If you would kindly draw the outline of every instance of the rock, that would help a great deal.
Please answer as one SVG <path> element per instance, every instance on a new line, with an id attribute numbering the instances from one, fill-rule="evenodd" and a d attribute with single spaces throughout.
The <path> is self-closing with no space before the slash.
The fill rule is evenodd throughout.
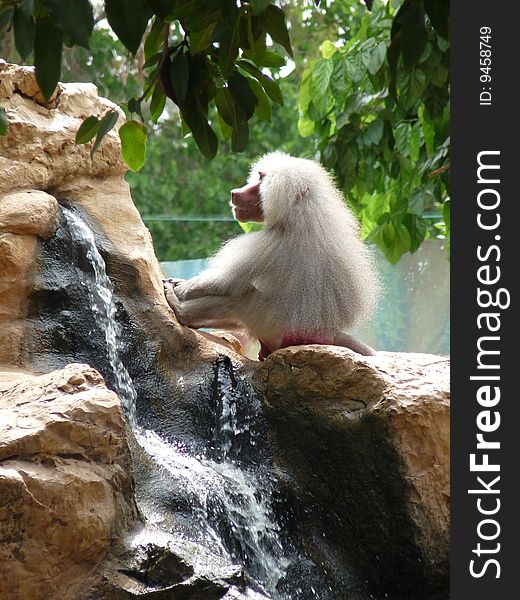
<path id="1" fill-rule="evenodd" d="M 449 360 L 440 356 L 381 352 L 372 357 L 361 357 L 347 349 L 334 347 L 302 346 L 277 351 L 257 367 L 254 376 L 257 387 L 265 395 L 269 421 L 274 435 L 276 459 L 284 475 L 286 487 L 292 495 L 300 534 L 313 549 L 312 557 L 318 562 L 330 560 L 331 555 L 344 562 L 362 580 L 369 580 L 377 593 L 399 598 L 411 593 L 416 597 L 427 598 L 434 593 L 446 591 L 448 586 L 450 507 L 449 469 Z"/>
<path id="2" fill-rule="evenodd" d="M 6 232 L 18 234 L 36 235 L 48 240 L 55 232 L 59 223 L 59 206 L 55 198 L 44 192 L 36 190 L 23 192 L 18 192 L 7 194 L 0 198 L 1 209 L 0 218 L 0 232 Z"/>
<path id="3" fill-rule="evenodd" d="M 76 598 L 86 579 L 101 562 L 112 546 L 114 538 L 133 524 L 136 518 L 131 479 L 129 475 L 130 457 L 124 431 L 124 422 L 118 397 L 106 388 L 99 374 L 87 365 L 69 365 L 64 369 L 40 376 L 0 372 L 0 573 L 0 587 L 2 600 L 42 599 Z"/>
<path id="4" fill-rule="evenodd" d="M 34 75 L 34 68 L 0 63 L 0 105 L 5 108 L 9 124 L 7 134 L 0 137 L 0 193 L 10 192 L 16 189 L 50 190 L 67 179 L 84 176 L 102 178 L 115 175 L 122 176 L 126 169 L 120 153 L 120 145 L 117 126 L 106 135 L 92 161 L 89 154 L 93 142 L 81 146 L 75 143 L 75 135 L 84 118 L 91 115 L 100 117 L 112 110 L 119 111 L 118 126 L 124 122 L 123 113 L 115 104 L 98 96 L 96 88 L 91 84 L 59 84 L 54 101 L 42 106 L 38 88 Z"/>
<path id="5" fill-rule="evenodd" d="M 133 598 L 175 600 L 216 600 L 223 598 L 238 600 L 268 600 L 265 595 L 248 590 L 245 594 L 245 575 L 242 567 L 224 562 L 216 556 L 211 554 L 201 546 L 186 540 L 181 544 L 171 536 L 167 536 L 156 531 L 143 529 L 133 539 L 131 550 L 117 560 L 111 562 L 105 570 L 100 584 L 91 590 L 83 600 L 125 600 Z"/>
<path id="6" fill-rule="evenodd" d="M 55 233 L 59 222 L 59 206 L 55 199 L 47 193 L 37 190 L 26 190 L 0 196 L 0 364 L 14 364 L 20 356 L 25 332 L 28 297 L 34 287 L 34 260 L 37 253 L 37 237 L 48 239 Z"/>

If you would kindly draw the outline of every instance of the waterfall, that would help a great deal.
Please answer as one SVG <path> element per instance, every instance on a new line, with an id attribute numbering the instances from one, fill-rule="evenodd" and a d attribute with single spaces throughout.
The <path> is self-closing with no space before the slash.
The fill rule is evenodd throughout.
<path id="1" fill-rule="evenodd" d="M 196 456 L 183 446 L 161 438 L 155 431 L 147 430 L 138 425 L 136 419 L 136 404 L 137 394 L 131 378 L 120 357 L 122 346 L 122 330 L 116 319 L 117 310 L 114 298 L 112 283 L 107 275 L 105 263 L 96 245 L 94 234 L 85 221 L 73 211 L 63 207 L 63 213 L 74 244 L 92 269 L 92 276 L 86 279 L 87 290 L 96 322 L 104 333 L 108 358 L 116 391 L 121 398 L 128 423 L 141 447 L 157 466 L 165 470 L 177 488 L 181 490 L 198 527 L 202 527 L 204 533 L 233 563 L 242 564 L 259 589 L 273 599 L 288 597 L 277 591 L 277 584 L 282 580 L 291 561 L 281 541 L 281 530 L 273 510 L 275 488 L 269 466 L 262 463 L 260 449 L 260 438 L 266 445 L 265 434 L 254 428 L 263 420 L 260 402 L 245 402 L 236 393 L 233 383 L 221 368 L 216 371 L 216 401 L 212 438 L 207 440 L 206 452 Z M 241 460 L 246 455 L 253 460 Z"/>
<path id="2" fill-rule="evenodd" d="M 83 219 L 72 210 L 62 207 L 63 214 L 73 241 L 78 249 L 82 250 L 87 261 L 93 269 L 94 275 L 88 289 L 88 293 L 91 304 L 91 309 L 94 314 L 96 321 L 105 335 L 107 355 L 115 381 L 114 386 L 123 403 L 125 415 L 131 427 L 135 427 L 136 421 L 135 415 L 137 394 L 131 378 L 120 357 L 121 345 L 121 328 L 116 319 L 117 309 L 114 300 L 112 283 L 107 275 L 105 263 L 97 247 L 93 232 Z"/>

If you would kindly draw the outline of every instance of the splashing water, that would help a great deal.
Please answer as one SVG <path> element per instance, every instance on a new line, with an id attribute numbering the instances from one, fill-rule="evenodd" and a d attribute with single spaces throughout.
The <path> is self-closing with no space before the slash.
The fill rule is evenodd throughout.
<path id="1" fill-rule="evenodd" d="M 205 532 L 229 559 L 243 564 L 262 590 L 273 598 L 283 597 L 276 589 L 277 584 L 284 575 L 290 563 L 282 544 L 280 530 L 272 508 L 274 491 L 272 479 L 266 467 L 242 464 L 240 457 L 245 445 L 248 452 L 256 448 L 258 435 L 250 425 L 261 418 L 259 404 L 252 413 L 239 414 L 237 399 L 227 378 L 219 378 L 217 382 L 219 400 L 216 407 L 215 424 L 212 439 L 207 441 L 207 452 L 202 456 L 194 456 L 187 449 L 163 439 L 155 432 L 141 428 L 136 422 L 136 404 L 137 394 L 131 378 L 121 359 L 121 328 L 116 319 L 117 311 L 113 294 L 113 286 L 106 272 L 105 263 L 96 245 L 94 234 L 82 218 L 70 209 L 62 208 L 72 238 L 78 249 L 82 250 L 93 271 L 91 284 L 87 283 L 91 307 L 100 328 L 104 331 L 107 355 L 114 378 L 114 387 L 121 398 L 127 419 L 138 443 L 157 465 L 165 469 L 175 484 L 187 498 L 192 513 L 202 525 Z"/>
<path id="2" fill-rule="evenodd" d="M 208 536 L 235 562 L 243 563 L 250 575 L 262 585 L 263 590 L 276 596 L 276 586 L 290 562 L 284 555 L 284 550 L 279 536 L 281 527 L 276 523 L 271 506 L 272 490 L 268 482 L 260 482 L 257 474 L 246 471 L 230 462 L 217 462 L 208 458 L 191 456 L 185 450 L 165 441 L 153 431 L 143 431 L 138 440 L 143 448 L 160 466 L 164 468 L 189 499 L 191 509 Z"/>

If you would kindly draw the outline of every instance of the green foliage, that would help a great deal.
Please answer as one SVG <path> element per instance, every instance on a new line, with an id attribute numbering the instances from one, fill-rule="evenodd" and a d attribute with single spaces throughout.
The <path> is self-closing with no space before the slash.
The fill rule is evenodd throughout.
<path id="1" fill-rule="evenodd" d="M 356 10 L 338 13 L 343 33 L 321 45 L 321 57 L 309 61 L 302 75 L 299 97 L 299 133 L 313 141 L 324 165 L 333 170 L 361 222 L 364 235 L 379 246 L 391 262 L 395 263 L 403 253 L 416 250 L 427 236 L 449 236 L 449 224 L 444 209 L 449 193 L 449 44 L 446 40 L 449 30 L 449 3 L 444 0 L 436 2 L 405 0 L 396 12 L 392 4 L 379 1 L 374 2 L 370 14 L 359 5 Z"/>
<path id="2" fill-rule="evenodd" d="M 99 121 L 96 133 L 96 137 L 90 153 L 92 158 L 104 137 L 116 124 L 118 117 L 118 113 L 115 111 L 110 111 L 102 117 Z"/>
<path id="3" fill-rule="evenodd" d="M 90 116 L 85 119 L 76 134 L 75 141 L 79 144 L 84 144 L 90 142 L 97 134 L 99 129 L 100 123 L 100 119 L 94 116 Z"/>
<path id="4" fill-rule="evenodd" d="M 8 121 L 5 109 L 1 107 L 0 108 L 0 135 L 6 135 L 8 128 Z"/>
<path id="5" fill-rule="evenodd" d="M 277 83 L 259 69 L 264 66 L 283 65 L 286 59 L 272 49 L 265 49 L 268 35 L 291 55 L 292 50 L 284 12 L 271 2 L 212 0 L 104 0 L 104 7 L 107 21 L 114 33 L 130 53 L 135 55 L 143 45 L 145 54 L 144 79 L 137 94 L 120 104 L 130 112 L 141 116 L 142 105 L 149 103 L 153 121 L 157 123 L 168 97 L 178 108 L 186 131 L 190 132 L 200 151 L 207 158 L 212 158 L 217 154 L 219 142 L 214 129 L 220 118 L 209 119 L 210 111 L 214 109 L 217 92 L 228 89 L 231 93 L 233 102 L 225 104 L 226 116 L 219 116 L 232 129 L 225 134 L 232 139 L 235 152 L 244 151 L 250 137 L 249 122 L 257 112 L 263 119 L 270 118 L 270 99 L 281 104 L 282 98 Z M 33 52 L 37 80 L 45 99 L 50 100 L 60 78 L 64 48 L 78 46 L 93 50 L 92 43 L 95 36 L 93 3 L 89 0 L 13 0 L 0 7 L 0 24 L 4 29 L 12 20 L 16 48 L 22 60 L 27 60 Z M 127 146 L 124 156 L 134 155 L 134 151 Z M 266 93 L 260 93 L 258 83 Z M 93 149 L 99 146 L 97 137 Z M 230 119 L 229 111 L 236 113 Z"/>
<path id="6" fill-rule="evenodd" d="M 54 92 L 61 71 L 61 60 L 63 37 L 63 31 L 57 27 L 50 16 L 46 16 L 37 20 L 35 27 L 34 52 L 35 75 L 39 86 L 45 98 L 49 100 Z"/>
<path id="7" fill-rule="evenodd" d="M 243 183 L 251 160 L 275 147 L 300 156 L 318 157 L 333 172 L 361 222 L 363 235 L 381 247 L 389 260 L 395 263 L 404 252 L 416 250 L 427 236 L 449 237 L 449 3 L 445 0 L 398 0 L 367 2 L 348 0 L 315 7 L 307 0 L 283 2 L 283 11 L 271 1 L 183 0 L 105 0 L 106 15 L 112 30 L 92 24 L 99 19 L 88 0 L 12 0 L 0 3 L 0 32 L 10 32 L 19 56 L 35 63 L 38 80 L 45 96 L 51 96 L 61 71 L 63 81 L 90 81 L 125 110 L 129 120 L 120 131 L 124 158 L 135 172 L 127 175 L 141 214 L 186 217 L 201 215 L 229 216 L 228 190 Z M 183 223 L 149 220 L 159 256 L 166 259 L 202 257 L 214 252 L 222 240 L 241 230 L 235 222 Z M 92 143 L 92 153 L 116 122 L 118 113 L 111 111 L 104 115 L 87 118 L 77 133 L 77 143 Z M 294 72 L 283 80 L 279 75 L 286 53 L 294 57 Z M 0 111 L 0 135 L 8 128 L 5 112 Z"/>
<path id="8" fill-rule="evenodd" d="M 144 166 L 146 155 L 146 150 L 147 132 L 145 127 L 136 121 L 130 120 L 125 123 L 119 130 L 119 134 L 122 147 L 122 154 L 125 161 L 130 168 L 135 172 L 139 171 Z"/>

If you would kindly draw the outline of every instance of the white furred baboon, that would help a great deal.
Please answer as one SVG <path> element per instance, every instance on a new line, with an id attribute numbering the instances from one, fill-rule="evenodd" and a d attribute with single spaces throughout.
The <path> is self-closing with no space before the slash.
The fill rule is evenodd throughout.
<path id="1" fill-rule="evenodd" d="M 261 341 L 261 358 L 282 347 L 300 344 L 334 344 L 348 347 L 362 354 L 374 354 L 373 350 L 345 333 L 356 322 L 370 315 L 375 305 L 378 289 L 378 278 L 369 252 L 359 236 L 359 226 L 329 174 L 322 166 L 311 160 L 296 158 L 280 152 L 273 152 L 262 157 L 253 165 L 246 185 L 231 192 L 231 204 L 234 217 L 240 221 L 264 221 L 264 230 L 238 236 L 225 244 L 212 259 L 204 272 L 189 280 L 165 280 L 166 297 L 182 324 L 197 328 L 208 327 L 231 329 L 246 329 Z"/>

